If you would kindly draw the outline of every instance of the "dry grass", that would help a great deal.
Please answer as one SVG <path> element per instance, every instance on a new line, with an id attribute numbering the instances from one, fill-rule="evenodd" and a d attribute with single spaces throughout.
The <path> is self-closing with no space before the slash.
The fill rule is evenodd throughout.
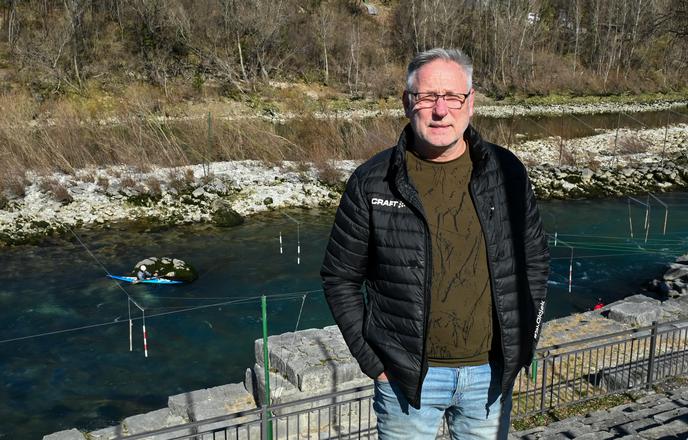
<path id="1" fill-rule="evenodd" d="M 334 159 L 363 159 L 386 147 L 393 145 L 403 124 L 399 119 L 382 117 L 365 120 L 317 119 L 309 116 L 282 124 L 256 119 L 230 120 L 215 118 L 176 120 L 167 119 L 154 112 L 155 106 L 142 99 L 128 104 L 113 118 L 99 121 L 93 113 L 86 114 L 78 105 L 70 105 L 68 101 L 40 106 L 35 105 L 30 97 L 19 94 L 0 95 L 0 107 L 6 110 L 0 124 L 0 147 L 4 153 L 0 158 L 0 174 L 5 176 L 1 186 L 13 195 L 21 195 L 22 179 L 12 178 L 28 170 L 48 173 L 57 171 L 74 174 L 81 170 L 103 166 L 126 165 L 142 172 L 150 171 L 151 166 L 172 167 L 226 160 L 259 160 L 268 163 L 278 163 L 288 160 L 323 164 Z M 95 172 L 81 172 L 87 181 L 96 181 Z M 112 169 L 111 174 L 118 178 L 119 172 Z M 54 115 L 54 120 L 44 115 Z"/>

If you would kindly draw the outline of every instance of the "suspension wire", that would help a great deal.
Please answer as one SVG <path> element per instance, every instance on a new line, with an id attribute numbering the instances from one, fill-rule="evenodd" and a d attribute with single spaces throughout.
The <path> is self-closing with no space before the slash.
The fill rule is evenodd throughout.
<path id="1" fill-rule="evenodd" d="M 648 193 L 648 198 L 651 196 L 653 198 L 662 205 L 664 206 L 665 210 L 664 222 L 663 227 L 663 235 L 667 234 L 666 233 L 666 228 L 668 219 L 669 209 L 669 208 L 666 203 L 665 203 L 651 192 Z"/>
<path id="2" fill-rule="evenodd" d="M 252 301 L 261 300 L 259 295 L 254 297 L 247 297 L 236 300 L 225 301 L 217 303 L 200 305 L 161 313 L 149 314 L 147 318 L 165 316 L 216 307 L 234 304 L 241 304 L 248 303 Z M 121 324 L 127 321 L 119 321 L 119 318 L 114 319 L 116 320 L 103 323 L 94 324 L 59 330 L 24 336 L 0 340 L 0 344 L 5 343 L 36 338 L 41 337 L 93 328 L 104 326 Z M 291 300 L 302 297 L 298 295 L 285 296 L 289 294 L 270 295 L 269 297 L 279 297 L 272 300 L 277 301 Z M 142 320 L 144 317 L 133 317 L 132 321 Z M 311 293 L 305 293 L 305 297 Z M 313 293 L 318 292 L 313 290 Z"/>
<path id="3" fill-rule="evenodd" d="M 574 114 L 573 114 L 568 115 L 570 116 L 577 120 L 582 124 L 596 132 L 598 129 L 588 124 L 579 118 Z"/>
<path id="4" fill-rule="evenodd" d="M 74 236 L 81 245 L 96 262 L 100 265 L 107 275 L 111 275 L 111 274 L 106 267 L 91 251 L 83 242 L 79 237 L 69 226 L 65 225 L 66 227 Z M 131 296 L 124 287 L 120 283 L 113 279 L 113 283 L 122 291 L 133 304 L 143 312 L 144 310 Z"/>
<path id="5" fill-rule="evenodd" d="M 648 126 L 637 119 L 633 117 L 629 114 L 625 112 L 622 111 L 621 113 L 643 126 L 645 128 L 649 128 Z"/>
<path id="6" fill-rule="evenodd" d="M 683 117 L 688 118 L 688 115 L 686 114 L 680 113 L 675 111 L 671 109 L 666 109 L 670 112 Z"/>
<path id="7" fill-rule="evenodd" d="M 225 296 L 219 297 L 172 297 L 164 296 L 157 299 L 161 299 L 190 300 L 208 300 L 227 299 L 254 298 L 252 297 L 229 297 Z M 323 289 L 314 289 L 312 290 L 305 290 L 289 292 L 276 294 L 266 295 L 269 298 L 277 298 L 283 296 L 292 295 L 297 296 L 301 294 L 308 294 L 320 292 L 323 292 Z"/>

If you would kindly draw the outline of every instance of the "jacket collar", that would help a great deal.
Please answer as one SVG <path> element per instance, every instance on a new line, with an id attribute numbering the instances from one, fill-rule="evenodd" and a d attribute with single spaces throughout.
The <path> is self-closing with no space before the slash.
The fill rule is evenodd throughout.
<path id="1" fill-rule="evenodd" d="M 408 182 L 406 166 L 406 150 L 412 146 L 414 139 L 414 134 L 410 123 L 405 126 L 396 145 L 393 150 L 390 171 L 391 180 L 399 183 L 400 178 Z M 467 141 L 469 153 L 474 167 L 477 172 L 482 172 L 489 157 L 489 151 L 482 138 L 472 125 L 468 125 L 463 137 Z"/>

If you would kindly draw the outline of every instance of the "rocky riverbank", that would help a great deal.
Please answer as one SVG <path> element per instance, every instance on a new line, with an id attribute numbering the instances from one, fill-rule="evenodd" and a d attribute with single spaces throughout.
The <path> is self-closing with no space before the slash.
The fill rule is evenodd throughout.
<path id="1" fill-rule="evenodd" d="M 688 254 L 677 257 L 676 261 L 670 264 L 661 278 L 652 280 L 649 284 L 648 289 L 649 291 L 658 293 L 660 295 L 673 298 L 678 298 L 688 296 Z"/>
<path id="2" fill-rule="evenodd" d="M 60 235 L 73 228 L 107 226 L 116 222 L 136 222 L 154 225 L 174 225 L 204 222 L 226 227 L 240 223 L 245 216 L 275 209 L 329 207 L 336 206 L 346 179 L 358 164 L 354 161 L 338 161 L 318 168 L 312 164 L 285 162 L 272 166 L 256 161 L 236 161 L 172 168 L 135 169 L 128 167 L 116 167 L 83 169 L 73 174 L 38 175 L 27 172 L 24 185 L 0 194 L 0 245 L 38 242 L 47 236 Z M 680 124 L 664 129 L 623 131 L 621 143 L 614 132 L 605 132 L 594 136 L 566 141 L 564 145 L 555 138 L 524 142 L 512 148 L 527 164 L 536 194 L 539 199 L 601 197 L 668 191 L 688 188 L 688 125 Z"/>
<path id="3" fill-rule="evenodd" d="M 686 101 L 657 101 L 641 103 L 622 103 L 606 102 L 562 104 L 536 105 L 510 104 L 476 104 L 475 115 L 492 118 L 506 118 L 522 116 L 553 116 L 571 114 L 577 115 L 590 114 L 629 113 L 659 111 L 685 107 Z M 344 119 L 351 120 L 372 118 L 381 116 L 396 117 L 404 117 L 404 110 L 400 107 L 383 110 L 362 109 L 321 112 L 315 112 L 313 116 L 318 119 Z M 264 112 L 250 117 L 266 119 L 275 122 L 283 122 L 303 116 L 295 113 Z M 237 116 L 227 116 L 227 118 L 237 119 Z M 197 118 L 205 117 L 200 114 Z"/>

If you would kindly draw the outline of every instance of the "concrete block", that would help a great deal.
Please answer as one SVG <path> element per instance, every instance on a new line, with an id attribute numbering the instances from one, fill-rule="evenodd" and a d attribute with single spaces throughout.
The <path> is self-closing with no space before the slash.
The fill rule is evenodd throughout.
<path id="1" fill-rule="evenodd" d="M 659 413 L 654 415 L 653 418 L 656 422 L 663 424 L 677 418 L 683 417 L 684 419 L 688 419 L 688 407 L 677 407 L 667 411 Z"/>
<path id="2" fill-rule="evenodd" d="M 660 306 L 646 302 L 637 303 L 635 302 L 628 302 L 609 307 L 609 319 L 619 322 L 631 325 L 635 327 L 642 327 L 651 325 L 653 321 L 659 321 L 664 315 Z"/>
<path id="3" fill-rule="evenodd" d="M 270 368 L 278 372 L 302 391 L 332 391 L 341 383 L 366 379 L 365 375 L 361 372 L 357 362 L 351 355 L 338 329 L 332 326 L 322 330 L 312 329 L 272 336 L 268 339 Z M 262 340 L 255 340 L 256 363 L 263 367 L 263 345 Z"/>
<path id="4" fill-rule="evenodd" d="M 169 397 L 168 406 L 173 414 L 192 421 L 201 421 L 256 409 L 256 405 L 252 394 L 247 391 L 243 384 L 229 384 L 221 386 L 185 393 Z M 239 433 L 256 427 L 236 427 L 243 424 L 256 421 L 260 418 L 256 413 L 244 416 L 234 417 L 226 420 L 198 426 L 195 432 L 221 431 L 225 431 L 233 437 Z M 212 439 L 212 434 L 207 435 Z M 260 424 L 254 424 L 259 428 Z"/>
<path id="5" fill-rule="evenodd" d="M 667 439 L 671 438 L 684 439 L 688 438 L 688 425 L 685 420 L 679 419 L 666 424 L 661 425 L 639 432 L 643 439 Z"/>
<path id="6" fill-rule="evenodd" d="M 122 423 L 124 431 L 127 435 L 139 434 L 176 426 L 184 424 L 189 421 L 170 412 L 169 407 L 144 414 L 132 416 L 125 419 Z M 193 434 L 190 429 L 181 429 L 181 430 L 165 434 L 155 435 L 146 438 L 146 440 L 162 440 L 173 439 L 185 435 Z"/>
<path id="7" fill-rule="evenodd" d="M 584 434 L 574 437 L 578 440 L 604 440 L 616 438 L 615 434 L 605 431 L 598 431 Z"/>
<path id="8" fill-rule="evenodd" d="M 619 425 L 615 428 L 621 429 L 621 432 L 626 432 L 632 434 L 638 433 L 639 431 L 651 428 L 659 424 L 651 418 L 640 418 L 640 419 Z"/>
<path id="9" fill-rule="evenodd" d="M 123 429 L 121 425 L 109 427 L 95 431 L 89 432 L 88 435 L 89 440 L 111 440 L 119 438 L 123 436 Z"/>
<path id="10" fill-rule="evenodd" d="M 168 398 L 168 406 L 172 414 L 184 418 L 194 421 L 202 420 L 257 408 L 252 394 L 247 391 L 243 384 L 236 383 L 179 394 Z"/>
<path id="11" fill-rule="evenodd" d="M 43 437 L 43 440 L 86 440 L 86 438 L 81 432 L 76 429 L 71 429 L 69 430 L 65 430 L 50 434 Z"/>
<path id="12" fill-rule="evenodd" d="M 287 419 L 289 426 L 289 431 L 300 429 L 300 435 L 314 434 L 318 428 L 334 433 L 346 433 L 349 429 L 349 424 L 354 432 L 359 429 L 359 424 L 365 427 L 373 426 L 375 422 L 371 398 L 373 390 L 371 389 L 338 397 L 328 397 L 316 398 L 327 392 L 345 390 L 372 384 L 369 378 L 360 382 L 352 381 L 339 384 L 333 389 L 327 389 L 308 391 L 301 391 L 282 376 L 270 371 L 271 399 L 272 404 L 290 402 L 303 399 L 312 398 L 316 399 L 286 408 L 275 410 L 274 414 L 285 426 L 281 429 L 286 430 Z M 260 401 L 264 398 L 264 370 L 261 366 L 256 364 L 251 375 L 247 373 L 247 381 L 252 381 L 247 387 L 255 387 Z M 356 398 L 366 399 L 359 403 L 346 404 L 341 402 Z"/>

